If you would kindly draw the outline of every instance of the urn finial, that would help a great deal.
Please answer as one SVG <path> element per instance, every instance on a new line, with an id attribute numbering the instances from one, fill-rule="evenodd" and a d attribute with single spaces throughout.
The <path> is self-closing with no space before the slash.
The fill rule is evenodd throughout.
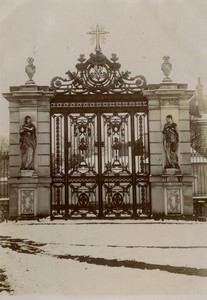
<path id="1" fill-rule="evenodd" d="M 25 68 L 25 72 L 26 72 L 29 78 L 29 80 L 27 80 L 25 84 L 35 84 L 35 83 L 32 78 L 33 78 L 34 75 L 36 71 L 36 67 L 33 65 L 34 59 L 35 58 L 29 57 L 28 57 L 27 61 L 28 63 Z"/>
<path id="2" fill-rule="evenodd" d="M 172 64 L 169 62 L 170 56 L 164 56 L 163 59 L 164 61 L 161 66 L 161 70 L 162 70 L 165 76 L 165 79 L 164 77 L 163 82 L 172 82 L 171 78 L 169 78 L 169 75 L 172 69 Z"/>

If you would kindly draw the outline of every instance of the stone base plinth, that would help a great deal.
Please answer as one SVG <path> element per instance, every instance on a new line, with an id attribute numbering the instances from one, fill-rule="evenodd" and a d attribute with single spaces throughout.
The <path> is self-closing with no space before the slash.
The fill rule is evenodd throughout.
<path id="1" fill-rule="evenodd" d="M 30 220 L 35 220 L 39 221 L 39 218 L 37 216 L 33 215 L 25 214 L 21 214 L 23 215 L 18 216 L 16 220 L 17 223 L 17 221 Z"/>
<path id="2" fill-rule="evenodd" d="M 35 177 L 33 176 L 29 177 L 25 176 L 20 176 L 15 178 L 9 178 L 9 189 L 10 193 L 9 210 L 9 217 L 14 220 L 19 219 L 29 219 L 33 218 L 35 219 L 41 217 L 48 217 L 50 214 L 50 189 L 51 179 L 48 177 Z"/>
<path id="3" fill-rule="evenodd" d="M 161 174 L 155 176 L 155 175 L 151 177 L 151 197 L 152 211 L 152 215 L 156 216 L 157 215 L 161 215 L 171 217 L 183 218 L 183 216 L 193 216 L 193 196 L 192 185 L 193 177 L 181 174 Z"/>
<path id="4" fill-rule="evenodd" d="M 180 169 L 172 168 L 166 168 L 165 170 L 164 168 L 163 174 L 170 175 L 180 175 L 181 173 Z"/>
<path id="5" fill-rule="evenodd" d="M 19 175 L 22 177 L 37 177 L 37 174 L 35 170 L 21 170 Z"/>

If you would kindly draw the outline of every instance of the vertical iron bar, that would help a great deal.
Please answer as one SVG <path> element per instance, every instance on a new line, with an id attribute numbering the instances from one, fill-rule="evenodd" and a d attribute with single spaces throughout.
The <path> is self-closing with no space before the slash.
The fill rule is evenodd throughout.
<path id="1" fill-rule="evenodd" d="M 64 115 L 64 135 L 63 139 L 64 145 L 64 156 L 65 174 L 65 217 L 66 221 L 68 219 L 69 211 L 69 205 L 68 200 L 69 202 L 68 195 L 68 160 L 69 162 L 68 153 L 68 116 L 66 112 Z"/>
<path id="2" fill-rule="evenodd" d="M 199 183 L 200 187 L 200 195 L 201 197 L 203 192 L 202 189 L 202 158 L 199 154 L 198 158 L 199 166 L 199 181 L 200 185 Z"/>
<path id="3" fill-rule="evenodd" d="M 1 152 L 0 155 L 0 198 L 3 198 L 3 156 Z"/>
<path id="4" fill-rule="evenodd" d="M 58 187 L 56 188 L 56 192 L 57 206 L 57 214 L 60 214 L 60 188 Z"/>
<path id="5" fill-rule="evenodd" d="M 3 152 L 3 197 L 4 199 L 6 195 L 5 190 L 6 192 L 6 184 L 5 177 L 6 179 L 5 175 L 5 171 L 6 163 L 5 164 L 6 160 L 6 152 Z"/>
<path id="6" fill-rule="evenodd" d="M 8 187 L 8 174 L 9 176 L 8 171 L 9 167 L 8 169 L 9 163 L 9 154 L 7 150 L 6 155 L 6 198 L 9 198 Z"/>
<path id="7" fill-rule="evenodd" d="M 97 116 L 97 126 L 98 144 L 98 176 L 99 184 L 98 182 L 99 190 L 99 212 L 98 216 L 99 218 L 103 218 L 103 206 L 102 189 L 102 159 L 101 136 L 101 113 L 102 112 L 98 111 Z"/>
<path id="8" fill-rule="evenodd" d="M 146 112 L 147 120 L 147 140 L 148 146 L 147 144 L 148 154 L 148 176 L 151 174 L 151 157 L 150 152 L 151 154 L 150 149 L 150 138 L 149 133 L 150 135 L 149 126 L 149 111 L 147 106 L 147 114 Z M 151 217 L 152 213 L 151 196 L 151 184 L 149 178 L 149 176 L 148 178 L 148 183 L 149 187 L 148 185 L 149 192 L 148 197 L 149 195 L 149 214 Z M 148 106 L 148 101 L 147 104 Z"/>
<path id="9" fill-rule="evenodd" d="M 5 155 L 5 198 L 8 198 L 8 153 L 6 150 Z"/>
<path id="10" fill-rule="evenodd" d="M 140 146 L 141 150 L 140 148 L 141 152 L 140 159 L 141 173 L 144 173 L 144 166 L 143 153 L 144 155 L 143 148 L 144 144 L 143 143 L 143 125 L 142 123 L 143 119 L 141 114 L 139 117 L 139 122 L 140 138 Z"/>
<path id="11" fill-rule="evenodd" d="M 56 118 L 56 150 L 55 148 L 56 156 L 55 155 L 56 162 L 56 166 L 57 170 L 56 173 L 59 174 L 60 172 L 60 160 L 59 162 L 60 158 L 60 118 L 58 115 Z M 60 212 L 60 194 L 59 187 L 58 187 L 56 192 L 57 206 L 57 214 L 61 213 Z"/>
<path id="12" fill-rule="evenodd" d="M 57 116 L 56 119 L 56 156 L 57 172 L 59 175 L 60 171 L 60 117 Z"/>
<path id="13" fill-rule="evenodd" d="M 136 173 L 135 150 L 135 133 L 134 128 L 135 124 L 134 120 L 135 116 L 134 112 L 131 112 L 131 146 L 132 162 L 131 160 L 132 166 L 132 180 L 133 198 L 133 213 L 132 217 L 135 218 L 137 218 L 137 209 L 136 192 Z"/>
<path id="14" fill-rule="evenodd" d="M 146 199 L 145 194 L 145 189 L 142 185 L 140 188 L 141 188 L 141 197 L 142 209 L 142 213 L 145 213 L 146 211 L 146 201 L 145 197 Z"/>
<path id="15" fill-rule="evenodd" d="M 193 151 L 193 155 L 192 153 L 193 157 L 193 167 L 194 181 L 194 197 L 197 193 L 197 180 L 198 176 L 197 172 L 196 161 L 194 150 Z"/>
<path id="16" fill-rule="evenodd" d="M 53 162 L 54 164 L 53 160 L 53 156 L 55 155 L 53 152 L 53 148 L 54 138 L 52 138 L 52 134 L 54 134 L 52 128 L 53 127 L 54 130 L 54 126 L 52 126 L 52 125 L 52 121 L 54 125 L 54 120 L 53 115 L 50 114 L 50 174 L 52 178 L 52 181 L 50 185 L 50 220 L 54 219 L 53 218 L 52 215 L 53 204 L 52 206 L 53 202 L 53 195 L 52 191 L 53 185 L 53 169 L 54 167 Z"/>
<path id="17" fill-rule="evenodd" d="M 1 171 L 2 165 L 2 155 L 0 152 L 0 198 L 2 197 L 1 193 L 2 194 L 1 184 L 2 178 L 2 172 L 1 174 L 2 169 Z"/>
<path id="18" fill-rule="evenodd" d="M 202 176 L 202 196 L 206 195 L 205 194 L 205 167 L 204 160 L 204 156 L 202 156 L 201 166 L 202 166 L 201 172 Z"/>

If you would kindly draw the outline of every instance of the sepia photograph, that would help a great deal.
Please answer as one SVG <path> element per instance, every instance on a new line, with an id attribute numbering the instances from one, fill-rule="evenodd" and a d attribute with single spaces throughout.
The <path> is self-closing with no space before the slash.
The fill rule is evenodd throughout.
<path id="1" fill-rule="evenodd" d="M 207 2 L 202 0 L 0 0 L 0 298 L 19 300 L 116 300 L 202 300 L 207 299 L 207 41 Z"/>

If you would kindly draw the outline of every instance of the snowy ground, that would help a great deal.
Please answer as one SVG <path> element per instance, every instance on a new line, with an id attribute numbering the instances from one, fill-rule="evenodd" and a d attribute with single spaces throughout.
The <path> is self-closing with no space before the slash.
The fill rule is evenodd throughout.
<path id="1" fill-rule="evenodd" d="M 189 295 L 197 297 L 203 295 L 203 299 L 207 299 L 207 223 L 176 221 L 157 222 L 153 221 L 66 221 L 52 221 L 43 220 L 30 222 L 26 221 L 0 223 L 0 296 L 13 295 L 23 295 L 108 296 L 125 296 L 141 296 L 146 295 L 151 296 L 160 295 L 159 299 L 172 295 L 179 299 L 185 295 L 189 300 Z"/>

